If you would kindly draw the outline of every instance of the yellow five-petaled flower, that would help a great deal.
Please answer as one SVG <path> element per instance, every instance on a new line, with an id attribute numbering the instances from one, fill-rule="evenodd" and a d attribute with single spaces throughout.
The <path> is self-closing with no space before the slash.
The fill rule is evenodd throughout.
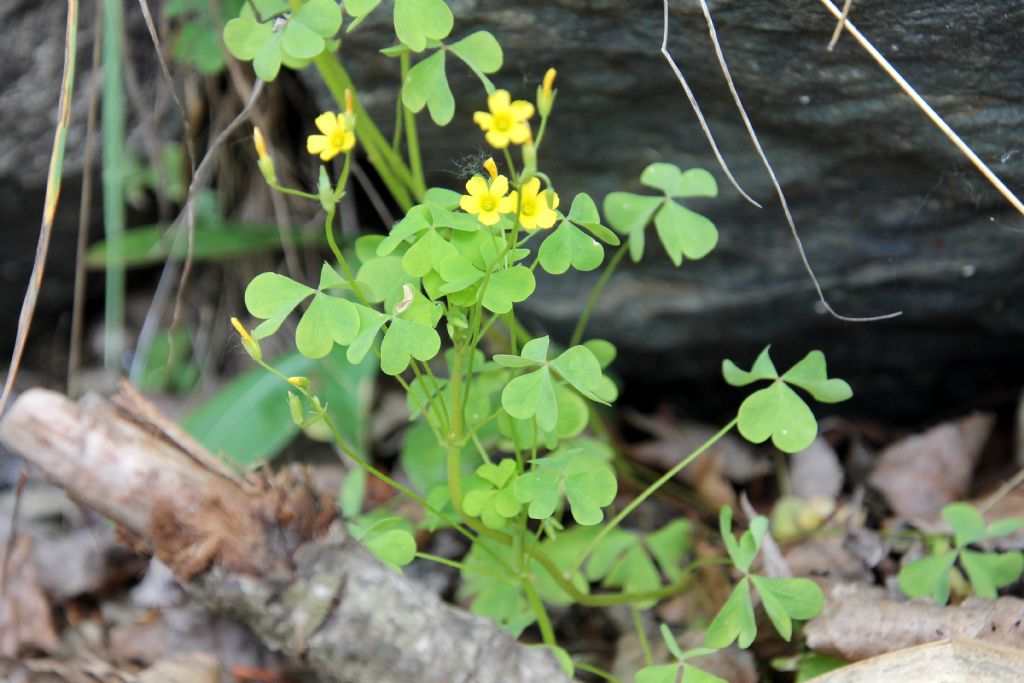
<path id="1" fill-rule="evenodd" d="M 559 199 L 557 193 L 552 193 L 551 207 L 548 203 L 547 192 L 540 192 L 540 178 L 534 177 L 522 186 L 521 197 L 514 190 L 510 196 L 513 206 L 519 205 L 519 222 L 525 229 L 552 228 L 557 219 L 557 215 L 554 209 L 558 207 Z"/>
<path id="2" fill-rule="evenodd" d="M 489 112 L 476 112 L 473 119 L 486 133 L 486 138 L 489 144 L 498 149 L 506 148 L 510 143 L 522 144 L 528 141 L 531 136 L 528 120 L 534 115 L 534 105 L 524 100 L 512 101 L 507 90 L 497 90 L 487 98 Z"/>
<path id="3" fill-rule="evenodd" d="M 339 154 L 351 151 L 355 144 L 356 140 L 354 133 L 349 129 L 349 125 L 345 115 L 326 112 L 315 118 L 315 124 L 322 134 L 308 136 L 307 143 L 307 150 L 310 154 L 318 155 L 322 161 L 329 161 Z"/>
<path id="4" fill-rule="evenodd" d="M 506 196 L 509 187 L 507 178 L 503 175 L 499 175 L 489 183 L 482 176 L 475 176 L 468 181 L 466 185 L 468 195 L 463 195 L 460 200 L 460 207 L 468 213 L 477 215 L 479 221 L 483 224 L 489 226 L 496 224 L 500 218 L 500 214 L 506 214 L 515 212 L 515 206 L 510 197 Z"/>

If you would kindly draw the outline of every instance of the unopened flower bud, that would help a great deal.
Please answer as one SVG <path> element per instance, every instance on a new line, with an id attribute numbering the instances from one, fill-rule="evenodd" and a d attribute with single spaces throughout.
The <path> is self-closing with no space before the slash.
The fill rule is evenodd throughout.
<path id="1" fill-rule="evenodd" d="M 231 323 L 240 336 L 243 347 L 250 356 L 258 362 L 262 360 L 262 354 L 259 342 L 255 340 L 236 317 L 231 317 Z"/>
<path id="2" fill-rule="evenodd" d="M 484 169 L 486 170 L 492 180 L 496 179 L 498 175 L 498 170 L 495 162 L 493 158 L 489 157 L 483 164 Z"/>
<path id="3" fill-rule="evenodd" d="M 260 171 L 267 183 L 272 185 L 277 183 L 276 173 L 273 160 L 268 153 L 264 137 L 259 127 L 254 127 L 253 134 L 253 139 L 258 158 L 257 163 Z"/>
<path id="4" fill-rule="evenodd" d="M 300 376 L 290 376 L 287 380 L 290 384 L 300 389 L 309 388 L 310 382 L 308 378 Z"/>
<path id="5" fill-rule="evenodd" d="M 319 170 L 318 185 L 318 195 L 322 208 L 328 213 L 334 210 L 336 203 L 334 197 L 333 189 L 326 168 L 321 165 Z"/>
<path id="6" fill-rule="evenodd" d="M 522 148 L 522 154 L 524 166 L 520 176 L 524 182 L 535 175 L 537 168 L 537 153 L 536 148 L 531 138 L 531 140 L 524 144 Z"/>
<path id="7" fill-rule="evenodd" d="M 557 71 L 553 68 L 549 68 L 546 73 L 543 79 L 542 84 L 538 89 L 537 102 L 537 109 L 542 117 L 547 117 L 552 109 L 556 93 L 553 89 L 553 85 Z"/>
<path id="8" fill-rule="evenodd" d="M 301 400 L 299 396 L 289 391 L 288 396 L 288 401 L 290 413 L 294 423 L 298 426 L 301 427 L 304 421 L 304 412 Z"/>

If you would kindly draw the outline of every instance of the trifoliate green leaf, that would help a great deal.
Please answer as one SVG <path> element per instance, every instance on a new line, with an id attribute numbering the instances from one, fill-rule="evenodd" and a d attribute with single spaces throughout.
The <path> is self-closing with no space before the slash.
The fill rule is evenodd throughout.
<path id="1" fill-rule="evenodd" d="M 542 367 L 534 371 L 519 376 L 511 380 L 502 391 L 502 406 L 509 415 L 518 419 L 529 419 L 536 416 L 539 425 L 543 430 L 550 431 L 554 429 L 557 423 L 558 415 L 554 385 L 548 367 Z"/>
<path id="2" fill-rule="evenodd" d="M 648 666 L 641 669 L 637 672 L 634 679 L 635 683 L 676 683 L 679 672 L 680 664 L 671 664 Z"/>
<path id="3" fill-rule="evenodd" d="M 692 548 L 692 525 L 686 519 L 679 519 L 669 523 L 660 529 L 646 535 L 645 542 L 650 553 L 657 561 L 662 570 L 671 581 L 677 581 L 682 579 L 681 562 L 689 553 Z"/>
<path id="4" fill-rule="evenodd" d="M 722 366 L 723 375 L 729 385 L 740 387 L 745 386 L 759 380 L 768 380 L 778 378 L 778 373 L 770 358 L 769 353 L 770 346 L 767 346 L 758 356 L 749 372 L 741 369 L 730 360 L 724 360 Z"/>
<path id="5" fill-rule="evenodd" d="M 484 273 L 475 266 L 470 260 L 461 254 L 455 254 L 447 257 L 441 262 L 439 273 L 446 284 L 440 287 L 440 292 L 448 294 L 461 291 L 471 286 L 483 278 Z"/>
<path id="6" fill-rule="evenodd" d="M 742 534 L 737 542 L 732 532 L 732 508 L 728 504 L 721 508 L 719 518 L 720 533 L 726 546 L 727 551 L 734 565 L 739 571 L 744 573 L 748 572 L 753 561 L 760 549 L 769 526 L 769 520 L 762 516 L 758 516 L 751 520 L 749 528 Z"/>
<path id="7" fill-rule="evenodd" d="M 650 187 L 663 191 L 669 197 L 679 198 L 700 197 L 716 197 L 718 193 L 717 184 L 712 174 L 705 170 L 697 168 L 688 170 L 684 172 L 678 167 L 672 164 L 664 163 L 653 163 L 644 169 L 641 175 L 640 182 Z"/>
<path id="8" fill-rule="evenodd" d="M 359 331 L 356 337 L 347 349 L 346 358 L 351 364 L 357 364 L 361 362 L 371 347 L 380 329 L 387 320 L 386 316 L 370 308 L 360 305 L 355 305 L 359 319 Z"/>
<path id="9" fill-rule="evenodd" d="M 440 351 L 440 337 L 434 328 L 422 323 L 395 317 L 391 321 L 382 341 L 380 349 L 381 355 L 381 371 L 389 375 L 399 375 L 408 367 L 411 357 L 421 361 L 429 361 Z"/>
<path id="10" fill-rule="evenodd" d="M 603 262 L 604 252 L 603 248 L 595 239 L 584 233 L 569 221 L 565 219 L 555 231 L 548 235 L 541 245 L 538 254 L 541 267 L 550 274 L 563 274 L 571 267 L 584 272 L 596 269 Z"/>
<path id="11" fill-rule="evenodd" d="M 301 318 L 295 333 L 296 347 L 301 354 L 309 358 L 323 358 L 330 352 L 334 344 L 348 345 L 355 339 L 359 329 L 359 317 L 355 306 L 349 301 L 317 292 L 314 296 L 312 302 Z"/>
<path id="12" fill-rule="evenodd" d="M 416 544 L 411 532 L 411 528 L 407 520 L 399 517 L 388 517 L 377 519 L 371 515 L 360 519 L 349 521 L 349 528 L 354 538 L 367 547 L 382 563 L 396 571 L 400 571 L 399 567 L 408 564 L 415 558 Z"/>
<path id="13" fill-rule="evenodd" d="M 448 83 L 445 66 L 446 54 L 444 50 L 439 50 L 419 62 L 410 69 L 402 86 L 402 100 L 405 107 L 414 112 L 420 112 L 426 105 L 433 121 L 440 126 L 444 126 L 452 120 L 455 110 L 455 101 Z"/>
<path id="14" fill-rule="evenodd" d="M 415 52 L 420 52 L 426 48 L 428 39 L 442 40 L 448 36 L 454 24 L 452 12 L 443 0 L 394 0 L 394 22 L 396 34 L 399 40 Z"/>
<path id="15" fill-rule="evenodd" d="M 611 467 L 605 462 L 578 451 L 569 451 L 551 455 L 535 461 L 531 470 L 517 479 L 515 486 L 515 494 L 520 503 L 529 504 L 528 512 L 529 518 L 541 520 L 553 515 L 563 496 L 568 500 L 572 514 L 577 523 L 586 526 L 600 523 L 604 517 L 602 508 L 610 504 L 614 498 L 617 490 L 617 481 Z"/>
<path id="16" fill-rule="evenodd" d="M 489 311 L 499 314 L 505 314 L 512 310 L 513 304 L 525 301 L 534 291 L 536 284 L 533 272 L 528 268 L 522 265 L 515 265 L 510 268 L 492 273 L 483 292 L 482 305 Z"/>
<path id="17" fill-rule="evenodd" d="M 598 361 L 602 370 L 610 366 L 615 359 L 617 354 L 617 348 L 610 342 L 603 339 L 591 339 L 583 342 L 583 345 L 590 350 Z"/>
<path id="18" fill-rule="evenodd" d="M 601 367 L 596 357 L 586 346 L 578 345 L 568 349 L 550 362 L 550 366 L 565 380 L 582 395 L 594 401 L 603 403 L 607 402 L 601 397 L 602 388 L 600 382 L 602 376 Z"/>
<path id="19" fill-rule="evenodd" d="M 492 487 L 466 492 L 463 501 L 463 508 L 467 515 L 480 518 L 487 528 L 498 529 L 504 527 L 507 520 L 519 514 L 520 506 L 513 491 L 516 478 L 516 464 L 513 460 L 507 459 L 497 464 L 485 463 L 476 470 L 476 476 L 490 483 Z"/>
<path id="20" fill-rule="evenodd" d="M 957 547 L 963 547 L 982 539 L 986 537 L 986 524 L 982 515 L 975 507 L 967 503 L 960 502 L 947 505 L 941 511 L 942 518 L 953 529 L 955 542 Z"/>
<path id="21" fill-rule="evenodd" d="M 367 286 L 370 292 L 364 292 L 371 303 L 383 303 L 385 311 L 392 312 L 395 306 L 404 297 L 404 286 L 408 283 L 414 290 L 418 290 L 418 283 L 416 278 L 406 273 L 402 264 L 402 257 L 392 256 L 371 258 L 362 264 L 357 273 L 356 277 L 357 281 Z"/>
<path id="22" fill-rule="evenodd" d="M 243 61 L 250 61 L 254 59 L 258 51 L 270 38 L 274 32 L 271 23 L 259 23 L 250 5 L 246 3 L 242 8 L 238 17 L 228 21 L 224 29 L 223 36 L 226 47 L 237 58 Z"/>
<path id="23" fill-rule="evenodd" d="M 446 188 L 435 187 L 427 189 L 424 198 L 425 203 L 432 203 L 437 204 L 449 211 L 453 211 L 459 207 L 462 194 Z"/>
<path id="24" fill-rule="evenodd" d="M 744 577 L 736 586 L 709 626 L 705 638 L 707 645 L 717 648 L 724 648 L 737 641 L 740 648 L 746 649 L 753 641 L 756 635 L 756 623 L 749 588 L 750 578 Z"/>
<path id="25" fill-rule="evenodd" d="M 402 266 L 406 273 L 414 277 L 423 277 L 433 270 L 440 272 L 442 261 L 451 256 L 459 257 L 454 247 L 434 230 L 426 230 L 408 250 L 402 259 Z"/>
<path id="26" fill-rule="evenodd" d="M 308 0 L 290 16 L 289 24 L 300 24 L 321 38 L 329 38 L 335 35 L 341 27 L 342 19 L 341 9 L 336 0 Z M 301 56 L 296 53 L 288 51 L 295 56 Z M 316 56 L 317 52 L 308 56 Z M 307 52 L 311 49 L 307 48 Z"/>

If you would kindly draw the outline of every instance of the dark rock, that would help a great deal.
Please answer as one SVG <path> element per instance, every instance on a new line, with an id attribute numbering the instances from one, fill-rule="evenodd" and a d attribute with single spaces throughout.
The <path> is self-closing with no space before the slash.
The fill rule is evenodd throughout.
<path id="1" fill-rule="evenodd" d="M 632 386 L 684 395 L 703 413 L 732 410 L 739 395 L 723 391 L 718 366 L 724 356 L 748 365 L 763 345 L 771 343 L 782 368 L 813 348 L 825 349 L 832 371 L 851 380 L 857 394 L 851 408 L 903 419 L 1011 401 L 1023 378 L 1024 302 L 1021 294 L 1024 222 L 847 34 L 831 54 L 825 49 L 836 23 L 818 3 L 792 0 L 763 3 L 727 0 L 711 3 L 724 53 L 764 147 L 782 181 L 805 246 L 830 303 L 845 316 L 872 316 L 903 310 L 898 320 L 868 324 L 841 323 L 821 311 L 763 167 L 750 144 L 718 68 L 699 4 L 672 2 L 670 48 L 701 101 L 719 144 L 742 186 L 766 206 L 761 211 L 743 201 L 718 169 L 682 92 L 660 54 L 662 3 L 534 0 L 514 4 L 467 0 L 451 3 L 457 18 L 455 38 L 486 27 L 503 43 L 506 65 L 496 83 L 528 98 L 548 65 L 558 67 L 558 99 L 541 160 L 565 197 L 582 190 L 599 197 L 615 189 L 640 190 L 636 180 L 646 163 L 661 160 L 711 169 L 719 179 L 721 196 L 693 206 L 713 217 L 721 232 L 720 245 L 706 260 L 673 268 L 654 240 L 642 265 L 625 267 L 612 281 L 591 324 L 590 335 L 609 337 L 620 345 L 619 369 Z M 1024 180 L 1024 72 L 1017 68 L 1024 43 L 1024 7 L 997 1 L 920 3 L 895 0 L 854 5 L 851 19 L 1012 188 L 1020 189 Z M 459 106 L 455 121 L 441 134 L 422 123 L 431 179 L 453 186 L 467 157 L 482 150 L 482 138 L 471 122 L 471 111 L 483 107 L 484 93 L 464 68 L 449 67 Z M 390 40 L 389 13 L 380 11 L 344 44 L 342 52 L 381 121 L 388 121 L 396 76 L 369 54 Z M 530 313 L 546 328 L 566 338 L 597 274 L 545 278 Z"/>

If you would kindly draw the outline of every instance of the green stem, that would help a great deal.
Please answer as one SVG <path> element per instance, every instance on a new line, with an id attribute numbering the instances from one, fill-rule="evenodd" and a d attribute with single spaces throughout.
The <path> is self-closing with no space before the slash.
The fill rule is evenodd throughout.
<path id="1" fill-rule="evenodd" d="M 104 364 L 109 369 L 118 368 L 123 361 L 124 329 L 125 270 L 123 242 L 125 227 L 124 174 L 125 107 L 123 65 L 124 61 L 124 33 L 123 2 L 110 1 L 103 4 L 104 28 L 103 57 L 103 92 L 101 116 L 103 171 L 102 184 L 104 224 L 108 258 L 106 264 L 104 322 Z"/>
<path id="2" fill-rule="evenodd" d="M 606 671 L 598 667 L 581 662 L 575 661 L 573 663 L 576 669 L 590 673 L 597 676 L 610 683 L 624 683 L 621 679 Z"/>
<path id="3" fill-rule="evenodd" d="M 570 575 L 574 574 L 582 565 L 590 554 L 610 532 L 616 528 L 619 524 L 641 504 L 667 482 L 673 478 L 682 470 L 728 433 L 738 423 L 738 417 L 733 419 L 688 456 L 671 468 L 636 497 L 621 511 L 596 535 L 579 556 Z"/>
<path id="4" fill-rule="evenodd" d="M 646 630 L 643 624 L 642 617 L 640 611 L 635 604 L 631 604 L 630 609 L 633 619 L 634 625 L 644 656 L 646 666 L 653 666 L 653 656 Z"/>
<path id="5" fill-rule="evenodd" d="M 352 80 L 334 53 L 323 52 L 313 60 L 325 84 L 340 107 L 345 107 L 345 91 L 349 90 L 352 95 L 356 114 L 356 134 L 369 159 L 398 205 L 406 212 L 414 205 L 410 192 L 413 188 L 411 173 L 400 156 L 392 152 L 389 144 L 359 100 Z"/>
<path id="6" fill-rule="evenodd" d="M 529 603 L 537 619 L 537 623 L 541 633 L 542 639 L 544 644 L 550 646 L 557 646 L 557 641 L 552 624 L 546 610 L 536 591 L 535 587 L 529 579 L 524 578 L 522 585 L 527 597 Z"/>
<path id="7" fill-rule="evenodd" d="M 628 241 L 624 241 L 609 262 L 591 291 L 587 303 L 578 320 L 569 343 L 570 348 L 580 343 L 593 310 L 600 295 L 611 276 L 624 256 L 628 249 Z"/>
<path id="8" fill-rule="evenodd" d="M 425 195 L 426 188 L 420 147 L 415 119 L 415 112 L 402 105 L 409 164 L 412 176 L 412 188 L 415 195 L 421 198 Z M 403 52 L 400 58 L 401 64 L 402 83 L 404 84 L 409 70 L 410 57 L 408 52 Z"/>

